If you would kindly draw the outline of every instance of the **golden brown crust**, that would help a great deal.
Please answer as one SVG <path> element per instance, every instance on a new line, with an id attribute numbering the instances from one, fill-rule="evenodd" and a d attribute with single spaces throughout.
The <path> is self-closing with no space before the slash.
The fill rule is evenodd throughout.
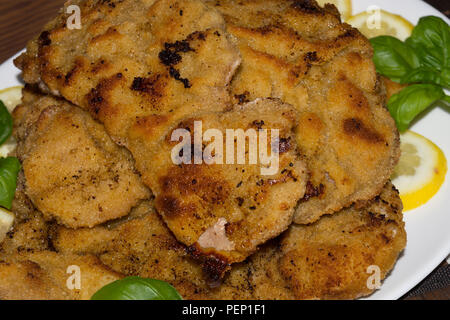
<path id="1" fill-rule="evenodd" d="M 292 108 L 275 100 L 267 99 L 252 102 L 221 114 L 210 113 L 182 120 L 167 136 L 160 145 L 159 152 L 151 158 L 153 166 L 149 172 L 151 178 L 147 181 L 156 197 L 156 208 L 178 240 L 192 248 L 195 255 L 199 257 L 203 254 L 217 258 L 227 264 L 241 261 L 255 251 L 259 245 L 280 234 L 290 225 L 297 202 L 303 196 L 308 175 L 296 149 L 294 131 L 296 115 Z M 270 130 L 279 129 L 279 164 L 275 174 L 265 175 L 260 172 L 263 165 L 259 158 L 256 164 L 249 164 L 249 155 L 246 154 L 246 164 L 226 164 L 226 156 L 228 149 L 226 142 L 226 131 L 232 129 L 253 130 L 267 129 L 270 149 Z M 174 165 L 170 159 L 172 148 L 179 142 L 171 142 L 170 138 L 174 130 L 187 128 L 193 134 L 195 121 L 201 121 L 203 133 L 210 129 L 219 130 L 223 135 L 223 164 L 193 164 L 194 158 L 190 157 L 192 164 Z M 225 219 L 225 233 L 222 240 L 218 238 L 211 242 L 212 247 L 205 247 L 199 239 L 202 235 L 206 236 L 207 230 L 217 224 L 221 219 Z M 236 137 L 232 146 L 236 151 L 238 142 Z"/>
<path id="2" fill-rule="evenodd" d="M 65 253 L 85 253 L 98 255 L 101 261 L 116 271 L 128 275 L 137 275 L 164 280 L 173 284 L 185 299 L 352 299 L 370 294 L 374 290 L 367 287 L 367 281 L 371 273 L 366 272 L 368 266 L 375 265 L 380 268 L 382 281 L 393 267 L 406 242 L 406 235 L 402 218 L 402 205 L 396 189 L 388 182 L 381 194 L 371 201 L 358 203 L 333 215 L 324 216 L 314 224 L 301 226 L 293 226 L 278 239 L 269 242 L 245 262 L 236 264 L 225 278 L 221 285 L 211 288 L 202 275 L 202 271 L 196 262 L 191 259 L 185 247 L 179 245 L 149 204 L 141 208 L 141 217 L 118 225 L 112 228 L 98 227 L 91 229 L 72 230 L 60 228 L 55 238 L 54 244 L 58 251 Z"/>
<path id="3" fill-rule="evenodd" d="M 89 300 L 94 292 L 112 281 L 120 279 L 121 275 L 113 271 L 105 265 L 95 256 L 56 252 L 52 243 L 52 239 L 56 225 L 45 221 L 40 212 L 36 211 L 25 193 L 23 176 L 19 176 L 18 187 L 13 204 L 13 211 L 16 216 L 13 228 L 8 233 L 6 238 L 0 245 L 0 300 L 76 300 L 80 299 Z M 67 269 L 71 266 L 76 266 L 80 268 L 81 289 L 70 290 L 67 284 L 70 276 L 74 274 L 74 269 Z"/>
<path id="4" fill-rule="evenodd" d="M 313 1 L 300 0 L 296 1 L 263 0 L 239 1 L 228 0 L 220 1 L 207 1 L 224 15 L 230 33 L 237 37 L 242 57 L 242 63 L 231 84 L 232 94 L 238 102 L 243 99 L 250 100 L 260 97 L 274 97 L 292 105 L 298 110 L 300 118 L 297 131 L 297 141 L 311 174 L 310 183 L 313 189 L 322 191 L 307 196 L 298 207 L 294 222 L 302 224 L 314 222 L 323 214 L 332 213 L 350 205 L 356 200 L 367 200 L 379 193 L 388 179 L 399 156 L 399 138 L 395 124 L 385 106 L 384 94 L 371 59 L 372 49 L 367 39 L 349 25 L 341 23 L 339 18 L 330 7 L 322 9 Z"/>
<path id="5" fill-rule="evenodd" d="M 120 275 L 110 270 L 100 263 L 97 257 L 88 255 L 84 256 L 70 255 L 64 255 L 48 251 L 42 251 L 33 253 L 25 253 L 9 256 L 2 256 L 0 259 L 0 276 L 2 280 L 0 283 L 0 300 L 89 300 L 94 293 L 107 284 L 113 281 L 120 279 Z M 80 268 L 81 284 L 81 288 L 72 290 L 67 284 L 71 273 L 67 273 L 69 266 L 76 266 Z"/>
<path id="6" fill-rule="evenodd" d="M 77 0 L 70 3 L 82 7 L 83 30 L 68 30 L 65 26 L 66 14 L 62 13 L 45 27 L 44 31 L 28 45 L 27 52 L 16 60 L 27 83 L 37 84 L 42 91 L 63 97 L 87 111 L 104 126 L 107 133 L 84 112 L 56 98 L 38 98 L 32 92 L 25 92 L 23 105 L 15 110 L 15 135 L 19 142 L 18 154 L 24 162 L 27 192 L 44 215 L 31 206 L 23 191 L 14 205 L 21 216 L 0 249 L 6 261 L 0 264 L 0 272 L 7 280 L 0 288 L 0 298 L 88 298 L 100 284 L 97 277 L 103 275 L 110 281 L 124 275 L 136 275 L 170 281 L 186 299 L 346 299 L 369 295 L 373 290 L 367 288 L 367 266 L 380 266 L 383 279 L 392 268 L 406 241 L 398 194 L 389 183 L 383 188 L 399 156 L 399 141 L 394 122 L 385 108 L 385 93 L 371 60 L 372 50 L 368 41 L 355 29 L 341 22 L 334 6 L 319 7 L 315 1 L 301 0 L 200 1 L 136 0 L 115 1 Z M 57 180 L 50 177 L 51 170 L 37 172 L 30 169 L 47 164 L 49 156 L 61 149 L 61 131 L 86 142 L 95 141 L 96 153 L 108 153 L 128 163 L 132 158 L 109 141 L 129 148 L 144 181 L 154 192 L 157 199 L 140 203 L 128 216 L 122 217 L 143 197 L 137 196 L 113 213 L 100 218 L 79 204 L 59 214 L 53 198 L 42 204 L 42 187 Z M 271 177 L 261 177 L 258 166 L 173 165 L 169 154 L 174 145 L 169 139 L 175 128 L 192 128 L 194 120 L 202 120 L 204 128 L 279 128 L 281 133 L 279 174 Z M 74 294 L 65 290 L 61 269 L 71 261 L 78 261 L 94 277 L 86 292 Z M 279 238 L 269 241 L 288 228 L 292 220 L 296 203 L 303 197 L 295 215 L 295 224 Z M 67 227 L 44 221 L 55 218 Z M 57 141 L 50 150 L 46 149 L 47 141 Z M 19 276 L 25 279 L 15 284 L 11 279 Z M 99 223 L 120 217 L 104 226 Z M 83 191 L 68 194 L 83 197 Z M 84 128 L 79 137 L 76 126 Z M 96 171 L 91 177 L 104 176 Z M 126 176 L 133 167 L 126 166 Z M 137 176 L 137 186 L 144 188 Z"/>
<path id="7" fill-rule="evenodd" d="M 91 227 L 97 224 L 124 216 L 141 200 L 150 197 L 150 192 L 143 184 L 135 171 L 133 161 L 127 150 L 113 143 L 100 124 L 96 123 L 86 112 L 64 101 L 48 96 L 36 94 L 26 88 L 24 102 L 14 111 L 15 125 L 15 136 L 18 142 L 17 156 L 22 161 L 27 195 L 48 220 L 55 219 L 59 222 L 73 228 L 86 226 Z"/>
<path id="8" fill-rule="evenodd" d="M 372 272 L 368 267 L 373 266 L 379 267 L 381 280 L 385 278 L 394 265 L 400 252 L 405 248 L 406 240 L 402 211 L 402 203 L 394 186 L 389 182 L 384 188 L 381 194 L 370 201 L 356 204 L 349 208 L 330 216 L 324 216 L 316 223 L 306 226 L 293 226 L 283 238 L 281 247 L 284 254 L 279 263 L 281 272 L 291 288 L 296 299 L 353 299 L 371 294 L 373 290 L 367 284 Z"/>

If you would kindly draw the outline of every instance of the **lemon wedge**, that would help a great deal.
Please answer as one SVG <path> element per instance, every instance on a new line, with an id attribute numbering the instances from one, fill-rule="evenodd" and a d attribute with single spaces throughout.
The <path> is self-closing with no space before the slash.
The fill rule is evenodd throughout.
<path id="1" fill-rule="evenodd" d="M 327 3 L 335 5 L 338 10 L 340 13 L 343 21 L 344 21 L 349 18 L 352 14 L 352 1 L 350 0 L 317 0 L 318 4 L 323 7 Z"/>
<path id="2" fill-rule="evenodd" d="M 393 184 L 399 189 L 401 198 L 404 206 L 404 211 L 415 209 L 429 201 L 438 191 L 444 182 L 447 170 L 447 162 L 444 154 L 441 149 L 428 139 L 418 134 L 411 131 L 407 131 L 401 135 L 401 147 L 402 155 L 392 177 Z"/>
<path id="3" fill-rule="evenodd" d="M 0 100 L 4 103 L 7 108 L 9 112 L 12 112 L 17 105 L 21 102 L 22 94 L 22 87 L 20 86 L 8 88 L 0 91 Z M 0 158 L 8 156 L 16 147 L 16 142 L 13 137 L 10 137 L 4 144 L 0 146 Z"/>
<path id="4" fill-rule="evenodd" d="M 346 22 L 357 28 L 368 38 L 372 38 L 377 36 L 386 35 L 395 37 L 403 41 L 410 36 L 414 27 L 409 21 L 398 15 L 374 7 L 370 8 L 365 12 L 360 13 L 348 19 Z"/>
<path id="5" fill-rule="evenodd" d="M 11 229 L 13 225 L 14 221 L 14 214 L 6 209 L 0 208 L 0 241 L 1 243 L 4 239 L 6 235 Z"/>

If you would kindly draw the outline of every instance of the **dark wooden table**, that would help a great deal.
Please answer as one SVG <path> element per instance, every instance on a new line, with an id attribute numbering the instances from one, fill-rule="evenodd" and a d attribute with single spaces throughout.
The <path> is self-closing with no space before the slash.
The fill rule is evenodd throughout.
<path id="1" fill-rule="evenodd" d="M 58 12 L 65 0 L 0 0 L 0 64 L 25 46 L 27 41 L 36 34 L 47 21 Z M 436 279 L 436 275 L 441 274 L 443 269 L 449 267 L 444 261 L 432 274 L 408 294 L 403 297 L 407 299 L 422 300 L 441 299 L 450 300 L 450 286 L 429 291 L 425 288 L 433 287 L 432 283 L 439 283 L 441 279 Z M 426 1 L 450 17 L 450 0 L 428 0 Z"/>

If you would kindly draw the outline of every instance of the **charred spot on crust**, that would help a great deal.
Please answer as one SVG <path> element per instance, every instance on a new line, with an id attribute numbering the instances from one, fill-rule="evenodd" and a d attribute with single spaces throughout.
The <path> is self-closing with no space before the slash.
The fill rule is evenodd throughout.
<path id="1" fill-rule="evenodd" d="M 159 210 L 169 219 L 183 215 L 190 212 L 194 212 L 196 208 L 194 204 L 183 205 L 180 200 L 174 197 L 170 196 L 166 196 L 162 195 L 156 199 L 156 206 L 158 210 Z"/>
<path id="2" fill-rule="evenodd" d="M 177 41 L 173 43 L 165 43 L 164 46 L 166 48 L 159 53 L 159 58 L 162 63 L 167 66 L 172 66 L 178 64 L 183 59 L 179 53 L 184 53 L 195 50 L 190 47 L 188 40 L 183 40 L 181 41 Z"/>
<path id="3" fill-rule="evenodd" d="M 258 121 L 259 120 L 256 120 L 252 122 L 252 125 L 256 127 L 258 130 L 262 129 L 262 128 L 265 124 L 266 123 L 262 120 Z"/>
<path id="4" fill-rule="evenodd" d="M 337 37 L 337 39 L 352 38 L 357 36 L 359 32 L 357 29 L 355 29 L 351 28 L 353 29 L 349 29 L 345 32 Z"/>
<path id="5" fill-rule="evenodd" d="M 273 26 L 267 25 L 258 28 L 252 29 L 253 31 L 262 35 L 266 35 L 270 33 L 274 32 L 275 27 Z"/>
<path id="6" fill-rule="evenodd" d="M 181 196 L 185 195 L 194 194 L 201 198 L 204 201 L 216 205 L 223 205 L 228 198 L 230 193 L 229 187 L 224 180 L 219 177 L 214 179 L 211 175 L 210 172 L 202 170 L 206 166 L 194 165 L 183 165 L 180 167 L 176 167 L 166 176 L 160 177 L 159 182 L 163 194 L 168 194 L 176 190 Z M 195 179 L 196 183 L 194 184 L 191 182 Z"/>
<path id="7" fill-rule="evenodd" d="M 182 57 L 177 52 L 170 50 L 164 50 L 159 53 L 159 58 L 162 63 L 167 66 L 175 65 L 179 63 L 181 61 Z"/>
<path id="8" fill-rule="evenodd" d="M 371 212 L 368 212 L 369 219 L 368 226 L 371 227 L 380 227 L 385 221 L 385 217 L 382 215 L 377 215 Z"/>
<path id="9" fill-rule="evenodd" d="M 65 85 L 69 85 L 74 76 L 75 75 L 82 69 L 84 65 L 82 60 L 81 59 L 77 59 L 73 68 L 66 74 L 64 78 L 65 80 Z"/>
<path id="10" fill-rule="evenodd" d="M 91 71 L 93 74 L 97 74 L 101 71 L 105 70 L 110 67 L 110 63 L 107 62 L 103 59 L 101 59 L 94 63 L 91 63 Z"/>
<path id="11" fill-rule="evenodd" d="M 291 139 L 290 137 L 288 138 L 280 138 L 279 143 L 279 151 L 280 155 L 282 153 L 288 152 L 291 148 Z"/>
<path id="12" fill-rule="evenodd" d="M 122 79 L 114 75 L 110 78 L 105 78 L 100 81 L 96 87 L 91 89 L 91 90 L 85 97 L 87 100 L 88 107 L 90 112 L 92 112 L 96 115 L 98 115 L 102 109 L 108 109 L 108 102 L 107 100 L 108 92 L 112 90 L 116 83 L 120 82 Z"/>
<path id="13" fill-rule="evenodd" d="M 148 93 L 155 95 L 159 96 L 163 95 L 159 92 L 155 86 L 155 85 L 158 81 L 161 75 L 157 74 L 153 76 L 148 78 L 136 77 L 134 79 L 131 86 L 131 90 L 136 91 Z"/>
<path id="14" fill-rule="evenodd" d="M 317 55 L 317 52 L 315 51 L 311 52 L 308 52 L 305 54 L 304 61 L 309 62 L 317 62 L 319 59 Z"/>
<path id="15" fill-rule="evenodd" d="M 319 186 L 315 187 L 309 180 L 306 185 L 305 195 L 304 196 L 302 200 L 303 201 L 307 201 L 312 198 L 314 197 L 318 197 L 324 193 L 324 188 L 325 188 L 323 184 L 319 184 Z"/>
<path id="16" fill-rule="evenodd" d="M 191 88 L 191 85 L 189 80 L 185 78 L 182 78 L 179 71 L 172 67 L 170 67 L 169 72 L 170 76 L 176 80 L 182 82 L 185 88 Z"/>
<path id="17" fill-rule="evenodd" d="M 101 4 L 104 5 L 105 5 L 105 4 L 111 8 L 115 8 L 116 6 L 115 2 L 112 0 L 101 0 Z"/>
<path id="18" fill-rule="evenodd" d="M 100 112 L 101 106 L 104 100 L 104 99 L 101 95 L 101 91 L 97 88 L 93 88 L 87 96 L 88 102 L 89 105 L 91 110 L 96 114 L 97 114 Z"/>
<path id="19" fill-rule="evenodd" d="M 380 134 L 367 127 L 360 119 L 356 118 L 351 118 L 344 120 L 343 127 L 346 134 L 350 136 L 355 136 L 368 142 L 375 143 L 379 143 L 384 141 Z"/>
<path id="20" fill-rule="evenodd" d="M 250 100 L 248 98 L 249 94 L 250 95 L 249 91 L 246 91 L 241 94 L 237 94 L 234 96 L 237 101 L 238 99 L 239 104 L 242 104 L 250 102 Z"/>
<path id="21" fill-rule="evenodd" d="M 43 31 L 40 35 L 38 39 L 40 46 L 44 47 L 45 46 L 49 46 L 51 44 L 50 33 L 49 31 Z"/>
<path id="22" fill-rule="evenodd" d="M 208 285 L 212 288 L 218 287 L 221 283 L 224 276 L 226 272 L 230 267 L 230 265 L 226 259 L 226 258 L 216 253 L 212 254 L 205 253 L 199 248 L 197 244 L 194 244 L 186 249 L 187 253 L 196 260 L 201 262 L 204 273 L 207 279 Z"/>
<path id="23" fill-rule="evenodd" d="M 322 13 L 322 10 L 314 0 L 296 0 L 292 3 L 291 7 L 299 10 L 306 13 L 314 13 L 312 14 Z"/>
<path id="24" fill-rule="evenodd" d="M 169 75 L 176 80 L 182 82 L 186 89 L 191 87 L 190 81 L 186 78 L 181 77 L 179 70 L 178 70 L 173 67 L 182 61 L 182 57 L 180 53 L 195 52 L 195 51 L 190 45 L 190 41 L 196 40 L 200 40 L 204 41 L 206 38 L 206 33 L 197 31 L 189 35 L 185 40 L 177 41 L 173 43 L 164 43 L 164 50 L 161 51 L 158 56 L 161 63 L 168 67 L 169 67 Z"/>

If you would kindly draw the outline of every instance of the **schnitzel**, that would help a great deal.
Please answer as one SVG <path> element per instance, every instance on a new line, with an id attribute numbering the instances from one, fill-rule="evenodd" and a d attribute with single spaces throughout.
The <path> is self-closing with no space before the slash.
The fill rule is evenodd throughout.
<path id="1" fill-rule="evenodd" d="M 261 101 L 252 106 L 234 107 L 235 111 L 220 113 L 234 108 L 230 103 L 227 85 L 240 61 L 239 53 L 232 38 L 226 33 L 225 24 L 220 14 L 200 1 L 173 1 L 159 0 L 154 2 L 134 1 L 123 1 L 112 7 L 104 2 L 83 1 L 79 3 L 84 18 L 83 29 L 74 32 L 61 25 L 64 15 L 51 22 L 17 62 L 23 69 L 25 81 L 38 84 L 53 94 L 58 94 L 87 110 L 105 125 L 107 131 L 114 141 L 130 150 L 144 182 L 156 196 L 156 207 L 178 240 L 192 248 L 192 254 L 203 260 L 205 255 L 211 272 L 222 275 L 231 263 L 242 261 L 261 244 L 285 230 L 292 221 L 294 207 L 305 191 L 306 171 L 298 156 L 292 131 L 296 123 L 296 116 L 290 108 L 272 100 Z M 274 182 L 265 181 L 256 173 L 259 165 L 241 166 L 175 166 L 170 157 L 174 144 L 169 141 L 173 130 L 195 120 L 203 120 L 205 128 L 232 129 L 255 127 L 259 131 L 256 121 L 268 129 L 280 129 L 282 135 L 279 141 L 289 147 L 283 151 L 279 173 L 267 178 Z M 224 247 L 217 242 L 202 245 L 199 240 L 208 236 L 216 228 L 225 228 L 230 244 Z M 77 43 L 77 51 L 67 50 Z"/>
<path id="2" fill-rule="evenodd" d="M 276 173 L 268 176 L 261 175 L 262 162 L 224 165 L 219 164 L 177 165 L 171 161 L 171 151 L 178 142 L 170 140 L 171 131 L 159 145 L 159 152 L 152 155 L 152 166 L 148 173 L 155 198 L 156 208 L 177 239 L 189 247 L 192 255 L 202 263 L 211 279 L 215 281 L 228 270 L 230 264 L 241 261 L 257 250 L 258 246 L 282 233 L 292 222 L 296 204 L 304 195 L 307 178 L 307 171 L 296 150 L 294 131 L 296 113 L 291 107 L 270 98 L 240 106 L 223 113 L 206 113 L 200 116 L 183 119 L 173 128 L 172 132 L 178 128 L 193 130 L 194 121 L 201 121 L 205 132 L 211 128 L 224 131 L 234 128 L 255 129 L 277 128 L 279 136 L 277 142 L 279 151 Z M 35 93 L 27 88 L 24 92 L 23 103 L 14 111 L 15 125 L 15 135 L 18 142 L 17 154 L 23 165 L 25 192 L 44 217 L 71 228 L 90 227 L 128 215 L 131 209 L 150 196 L 133 167 L 133 160 L 126 149 L 120 147 L 112 142 L 101 124 L 95 122 L 88 113 L 60 99 Z M 224 220 L 223 233 L 216 234 L 214 228 Z"/>
<path id="3" fill-rule="evenodd" d="M 106 133 L 103 126 L 95 122 L 88 113 L 62 100 L 34 93 L 29 89 L 24 89 L 23 103 L 14 110 L 15 129 L 14 133 L 18 144 L 17 155 L 22 162 L 26 188 L 26 193 L 38 210 L 42 212 L 47 220 L 55 220 L 69 227 L 92 227 L 103 222 L 125 216 L 139 201 L 150 197 L 150 192 L 143 184 L 139 175 L 134 168 L 133 160 L 128 151 L 116 145 Z"/>
<path id="4" fill-rule="evenodd" d="M 311 225 L 293 226 L 279 238 L 268 243 L 246 261 L 235 265 L 219 287 L 211 288 L 202 276 L 202 270 L 191 258 L 186 247 L 178 243 L 153 209 L 151 203 L 144 204 L 140 207 L 135 219 L 110 226 L 100 226 L 93 229 L 83 229 L 73 230 L 62 227 L 57 230 L 53 243 L 57 251 L 66 254 L 97 254 L 102 262 L 116 271 L 125 275 L 136 275 L 168 281 L 175 286 L 185 299 L 349 299 L 369 295 L 374 289 L 366 286 L 370 275 L 366 269 L 370 266 L 377 266 L 380 270 L 380 280 L 384 279 L 393 267 L 398 256 L 405 246 L 406 236 L 402 219 L 402 205 L 396 189 L 388 182 L 381 194 L 368 202 L 362 202 L 332 215 L 326 216 Z"/>
<path id="5" fill-rule="evenodd" d="M 300 114 L 297 132 L 297 142 L 311 175 L 306 195 L 296 212 L 295 222 L 301 224 L 315 222 L 321 215 L 332 213 L 350 205 L 355 201 L 370 199 L 379 193 L 390 176 L 399 156 L 399 136 L 394 122 L 386 108 L 384 90 L 377 76 L 372 59 L 372 49 L 367 39 L 349 25 L 341 23 L 338 12 L 331 4 L 321 8 L 314 1 L 298 0 L 289 1 L 273 0 L 251 0 L 247 1 L 221 0 L 211 0 L 206 2 L 221 12 L 227 23 L 227 30 L 237 38 L 242 58 L 242 63 L 231 84 L 232 94 L 236 101 L 249 101 L 261 97 L 277 98 L 294 106 Z"/>
<path id="6" fill-rule="evenodd" d="M 64 255 L 49 251 L 41 251 L 33 253 L 21 253 L 16 255 L 3 257 L 0 260 L 0 296 L 0 300 L 89 300 L 92 295 L 101 288 L 113 281 L 120 279 L 120 275 L 110 270 L 100 263 L 96 257 L 87 255 L 86 256 Z M 79 266 L 82 277 L 82 285 L 80 289 L 70 290 L 66 283 L 68 278 L 67 269 L 73 265 Z"/>
<path id="7" fill-rule="evenodd" d="M 70 2 L 79 6 L 83 17 L 82 30 L 69 30 L 65 25 L 68 15 L 62 13 L 47 25 L 38 37 L 29 43 L 26 52 L 16 60 L 16 65 L 22 69 L 25 82 L 39 85 L 42 90 L 63 97 L 86 110 L 103 123 L 114 141 L 130 149 L 145 180 L 150 179 L 146 173 L 151 164 L 146 161 L 147 154 L 154 152 L 162 138 L 179 119 L 203 111 L 221 111 L 229 105 L 229 96 L 226 87 L 240 61 L 239 51 L 225 29 L 225 22 L 218 12 L 209 8 L 201 0 L 176 1 L 162 0 L 146 1 L 142 0 L 108 1 L 86 0 Z"/>
<path id="8" fill-rule="evenodd" d="M 23 173 L 18 180 L 18 186 L 12 208 L 16 217 L 13 229 L 8 233 L 6 238 L 0 245 L 0 300 L 41 300 L 45 299 L 52 300 L 60 300 L 65 299 L 76 300 L 80 299 L 87 300 L 97 291 L 108 283 L 120 279 L 121 275 L 107 267 L 96 257 L 92 255 L 81 255 L 57 253 L 51 243 L 52 229 L 56 224 L 46 222 L 42 214 L 35 209 L 25 192 Z M 81 288 L 72 290 L 66 285 L 71 273 L 67 273 L 69 266 L 79 266 L 81 277 Z"/>
<path id="9" fill-rule="evenodd" d="M 380 281 L 384 279 L 393 267 L 400 253 L 406 245 L 406 234 L 402 217 L 402 204 L 397 191 L 389 181 L 380 195 L 371 200 L 323 217 L 315 223 L 308 225 L 294 225 L 276 241 L 269 243 L 249 259 L 247 263 L 237 265 L 219 288 L 208 291 L 207 296 L 211 299 L 341 299 L 353 299 L 371 294 L 374 290 L 372 279 L 373 268 L 380 270 Z"/>
<path id="10" fill-rule="evenodd" d="M 155 1 L 129 0 L 125 1 L 75 1 L 81 8 L 83 19 L 83 29 L 74 31 L 66 28 L 65 23 L 67 16 L 63 13 L 47 25 L 39 37 L 30 43 L 26 53 L 16 62 L 23 70 L 23 77 L 26 82 L 39 84 L 42 89 L 65 98 L 88 111 L 105 125 L 106 130 L 114 141 L 130 150 L 145 184 L 153 190 L 153 157 L 159 153 L 160 144 L 171 128 L 184 118 L 203 111 L 211 112 L 224 110 L 230 104 L 226 87 L 240 60 L 239 53 L 233 42 L 225 31 L 225 24 L 220 14 L 209 8 L 200 0 L 178 1 L 159 0 Z M 186 240 L 180 235 L 180 240 Z"/>
<path id="11" fill-rule="evenodd" d="M 14 112 L 14 135 L 19 144 L 16 153 L 23 166 L 13 207 L 17 220 L 0 247 L 0 298 L 85 299 L 109 281 L 132 275 L 170 282 L 185 299 L 349 299 L 368 295 L 376 289 L 368 284 L 371 269 L 378 269 L 382 280 L 390 272 L 406 242 L 401 199 L 389 179 L 400 153 L 398 132 L 386 106 L 386 88 L 374 69 L 371 44 L 357 30 L 342 22 L 334 5 L 318 6 L 314 0 L 171 0 L 76 0 L 66 3 L 80 6 L 82 19 L 81 30 L 69 30 L 66 25 L 68 15 L 62 10 L 27 47 L 27 51 L 15 61 L 27 83 L 22 102 Z M 261 161 L 261 140 L 258 147 L 260 158 L 250 162 L 252 131 L 256 142 L 266 132 L 267 153 L 278 158 L 275 173 L 262 174 L 271 164 Z M 80 292 L 66 289 L 66 267 L 78 264 L 87 276 L 87 285 Z M 243 163 L 221 162 L 231 149 L 237 150 L 244 144 Z M 194 136 L 199 124 L 201 137 L 199 145 Z"/>
<path id="12" fill-rule="evenodd" d="M 278 144 L 278 168 L 270 175 L 261 175 L 261 167 L 265 166 L 258 158 L 253 165 L 249 160 L 250 146 L 246 151 L 244 164 L 234 163 L 225 164 L 225 159 L 221 160 L 223 164 L 211 163 L 193 164 L 194 149 L 189 157 L 191 164 L 174 164 L 171 160 L 171 151 L 177 142 L 170 141 L 171 133 L 160 145 L 159 152 L 152 157 L 153 165 L 149 173 L 152 178 L 148 181 L 156 198 L 155 203 L 156 208 L 178 240 L 190 247 L 193 254 L 201 259 L 206 255 L 213 273 L 218 272 L 222 274 L 229 264 L 242 261 L 266 241 L 279 235 L 291 224 L 297 201 L 303 197 L 307 179 L 307 171 L 296 150 L 294 130 L 296 114 L 292 107 L 270 99 L 253 101 L 223 113 L 210 113 L 182 120 L 173 130 L 186 129 L 194 134 L 194 122 L 201 122 L 203 132 L 213 129 L 224 133 L 234 129 L 253 130 L 278 130 L 278 140 L 274 141 L 273 137 L 267 136 L 269 153 L 274 153 L 271 143 Z M 246 140 L 239 141 L 237 136 L 223 136 L 224 151 L 214 150 L 217 157 L 221 151 L 224 159 L 230 148 L 237 152 L 239 143 L 246 145 Z M 259 153 L 264 148 L 263 143 L 259 142 Z M 232 145 L 225 143 L 231 137 Z"/>

